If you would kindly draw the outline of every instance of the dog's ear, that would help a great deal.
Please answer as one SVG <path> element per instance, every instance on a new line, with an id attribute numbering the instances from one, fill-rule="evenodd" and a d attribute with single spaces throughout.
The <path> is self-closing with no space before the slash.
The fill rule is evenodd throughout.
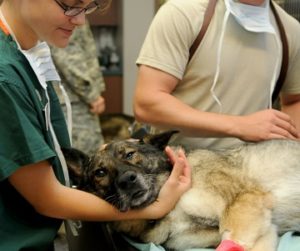
<path id="1" fill-rule="evenodd" d="M 61 148 L 62 151 L 66 160 L 67 165 L 70 177 L 74 185 L 79 185 L 83 178 L 84 173 L 84 169 L 88 164 L 90 159 L 88 155 L 77 149 L 73 148 Z"/>
<path id="2" fill-rule="evenodd" d="M 173 134 L 180 132 L 177 130 L 169 130 L 171 131 L 166 131 L 162 133 L 156 134 L 151 135 L 151 134 L 146 135 L 142 140 L 145 144 L 146 143 L 150 144 L 163 151 L 168 144 L 168 143 Z"/>

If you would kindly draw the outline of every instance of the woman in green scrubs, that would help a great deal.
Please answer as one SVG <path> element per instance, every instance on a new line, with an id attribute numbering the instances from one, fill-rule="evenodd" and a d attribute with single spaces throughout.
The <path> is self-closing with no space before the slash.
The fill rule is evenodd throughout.
<path id="1" fill-rule="evenodd" d="M 69 147 L 70 143 L 66 124 L 56 95 L 53 89 L 53 81 L 59 80 L 50 56 L 50 50 L 45 42 L 58 47 L 65 47 L 74 29 L 85 23 L 85 15 L 99 8 L 98 4 L 94 1 L 56 0 L 3 0 L 0 9 L 0 142 L 0 251 L 35 250 L 51 250 L 53 241 L 62 219 L 101 221 L 140 218 L 152 219 L 161 217 L 170 211 L 182 193 L 190 187 L 190 169 L 184 155 L 175 156 L 172 151 L 166 151 L 175 164 L 172 174 L 161 191 L 158 201 L 143 210 L 133 210 L 126 213 L 121 213 L 108 203 L 91 194 L 66 187 L 67 180 L 62 167 L 62 158 L 58 158 L 60 147 Z"/>

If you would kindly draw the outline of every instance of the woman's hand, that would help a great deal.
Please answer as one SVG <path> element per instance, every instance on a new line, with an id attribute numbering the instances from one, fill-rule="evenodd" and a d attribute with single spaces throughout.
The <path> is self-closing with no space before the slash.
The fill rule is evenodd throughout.
<path id="1" fill-rule="evenodd" d="M 150 205 L 151 211 L 150 219 L 160 218 L 162 217 L 172 210 L 184 192 L 190 189 L 191 185 L 191 168 L 186 158 L 184 151 L 180 149 L 177 154 L 169 147 L 166 147 L 165 151 L 168 156 L 170 160 L 174 165 L 170 176 L 166 182 L 161 189 L 157 199 L 154 203 Z"/>

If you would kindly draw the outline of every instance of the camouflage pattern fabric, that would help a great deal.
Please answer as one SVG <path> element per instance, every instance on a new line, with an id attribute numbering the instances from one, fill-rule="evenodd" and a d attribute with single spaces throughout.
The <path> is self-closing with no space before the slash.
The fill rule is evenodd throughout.
<path id="1" fill-rule="evenodd" d="M 72 117 L 73 121 L 72 136 L 72 146 L 83 151 L 88 154 L 93 154 L 104 142 L 102 133 L 101 128 L 99 125 L 99 115 L 91 114 L 87 106 L 83 106 L 80 102 L 73 102 L 72 105 Z M 66 115 L 66 108 L 65 104 L 62 104 L 62 109 Z"/>
<path id="2" fill-rule="evenodd" d="M 92 114 L 89 110 L 89 104 L 96 100 L 101 93 L 105 90 L 105 84 L 98 61 L 95 43 L 91 30 L 88 24 L 85 25 L 77 28 L 74 32 L 67 47 L 62 49 L 52 47 L 51 50 L 54 62 L 57 68 L 59 74 L 62 80 L 62 83 L 70 98 L 72 106 L 73 128 L 72 138 L 74 147 L 83 151 L 86 153 L 90 153 L 98 149 L 99 145 L 104 144 L 99 121 L 99 116 Z M 54 85 L 61 103 L 64 109 L 65 101 L 61 91 L 57 85 Z"/>
<path id="3" fill-rule="evenodd" d="M 277 3 L 288 13 L 295 18 L 300 22 L 300 1 L 298 0 L 273 0 Z"/>

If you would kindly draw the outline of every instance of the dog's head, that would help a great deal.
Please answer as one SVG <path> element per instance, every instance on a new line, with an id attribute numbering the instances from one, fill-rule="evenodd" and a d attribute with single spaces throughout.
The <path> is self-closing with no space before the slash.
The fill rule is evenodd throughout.
<path id="1" fill-rule="evenodd" d="M 107 145 L 90 158 L 82 153 L 74 149 L 70 150 L 64 149 L 64 153 L 68 164 L 71 178 L 80 189 L 90 192 L 98 196 L 115 205 L 121 211 L 126 211 L 132 208 L 140 208 L 148 205 L 154 201 L 157 197 L 161 187 L 169 176 L 172 166 L 164 152 L 164 149 L 168 143 L 171 136 L 177 132 L 173 131 L 169 131 L 164 133 L 153 135 L 147 135 L 138 140 L 134 139 L 124 140 L 113 142 Z"/>

